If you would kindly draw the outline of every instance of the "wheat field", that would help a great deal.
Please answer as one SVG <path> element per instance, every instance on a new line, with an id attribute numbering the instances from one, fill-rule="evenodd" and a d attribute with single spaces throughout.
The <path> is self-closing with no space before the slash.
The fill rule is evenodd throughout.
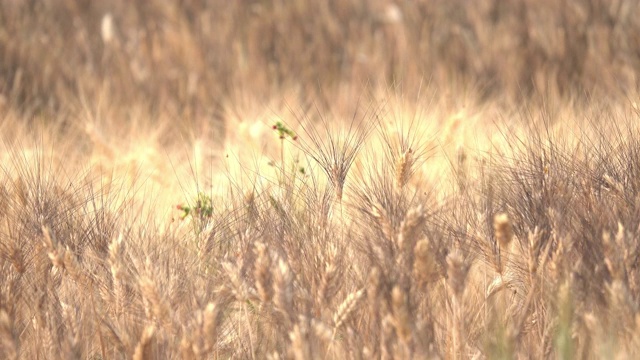
<path id="1" fill-rule="evenodd" d="M 0 359 L 632 359 L 640 357 L 640 77 L 640 7 L 632 0 L 501 1 L 497 0 L 290 0 L 168 0 L 130 1 L 37 0 L 0 2 Z"/>

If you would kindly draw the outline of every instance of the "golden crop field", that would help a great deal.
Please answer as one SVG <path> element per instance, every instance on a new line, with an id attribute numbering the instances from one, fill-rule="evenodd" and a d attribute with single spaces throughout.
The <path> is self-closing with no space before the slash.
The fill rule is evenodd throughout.
<path id="1" fill-rule="evenodd" d="M 640 354 L 640 7 L 634 0 L 520 0 L 150 0 L 146 1 L 8 0 L 0 3 L 0 359 L 637 359 Z"/>

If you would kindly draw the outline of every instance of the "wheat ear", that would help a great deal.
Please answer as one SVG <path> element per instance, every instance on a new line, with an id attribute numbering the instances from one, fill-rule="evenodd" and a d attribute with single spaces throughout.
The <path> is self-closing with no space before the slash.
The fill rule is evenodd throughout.
<path id="1" fill-rule="evenodd" d="M 447 256 L 447 267 L 448 283 L 452 291 L 453 329 L 452 333 L 453 359 L 459 359 L 462 353 L 462 340 L 464 336 L 464 318 L 463 314 L 464 310 L 462 297 L 465 289 L 466 278 L 468 274 L 469 266 L 462 255 L 459 250 L 455 250 Z"/>
<path id="2" fill-rule="evenodd" d="M 154 281 L 148 277 L 144 276 L 139 281 L 140 289 L 143 297 L 146 302 L 145 311 L 150 320 L 153 316 L 160 323 L 166 323 L 169 318 L 169 307 L 159 293 Z"/>
<path id="3" fill-rule="evenodd" d="M 357 305 L 362 297 L 364 293 L 364 289 L 360 289 L 360 290 L 350 293 L 345 299 L 339 306 L 337 310 L 333 315 L 334 325 L 334 332 L 338 330 L 346 321 L 354 310 L 356 309 Z"/>
<path id="4" fill-rule="evenodd" d="M 509 254 L 509 245 L 513 238 L 513 230 L 511 222 L 507 214 L 503 213 L 494 216 L 494 235 L 498 244 L 499 251 L 497 255 L 498 257 L 498 268 L 497 270 L 499 274 L 503 274 L 505 266 L 508 260 Z"/>
<path id="5" fill-rule="evenodd" d="M 273 291 L 271 269 L 271 265 L 272 263 L 270 255 L 264 243 L 256 242 L 255 247 L 257 254 L 257 261 L 256 259 L 254 274 L 258 295 L 264 303 L 271 301 L 273 295 Z"/>
<path id="6" fill-rule="evenodd" d="M 413 153 L 412 149 L 408 149 L 401 154 L 398 159 L 395 166 L 395 173 L 396 185 L 398 189 L 402 189 L 407 183 L 411 174 L 413 162 Z"/>

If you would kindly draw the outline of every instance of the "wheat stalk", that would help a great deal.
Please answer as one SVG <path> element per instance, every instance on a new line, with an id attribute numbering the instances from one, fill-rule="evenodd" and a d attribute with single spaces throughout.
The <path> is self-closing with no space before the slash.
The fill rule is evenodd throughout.
<path id="1" fill-rule="evenodd" d="M 251 291 L 241 275 L 238 266 L 230 262 L 226 261 L 221 264 L 230 281 L 234 295 L 238 299 L 242 301 L 248 299 Z"/>
<path id="2" fill-rule="evenodd" d="M 398 248 L 402 250 L 405 253 L 410 253 L 414 246 L 418 232 L 420 231 L 420 227 L 423 223 L 425 219 L 425 213 L 423 205 L 418 205 L 418 206 L 410 209 L 406 214 L 403 221 L 401 222 L 398 240 Z"/>
<path id="3" fill-rule="evenodd" d="M 399 189 L 401 189 L 406 185 L 408 181 L 412 171 L 413 161 L 413 152 L 411 148 L 409 148 L 400 155 L 397 160 L 395 166 L 395 173 L 396 187 Z"/>
<path id="4" fill-rule="evenodd" d="M 182 358 L 184 360 L 194 360 L 198 358 L 196 346 L 188 339 L 186 334 L 185 334 L 180 343 L 180 347 Z"/>
<path id="5" fill-rule="evenodd" d="M 60 269 L 64 269 L 64 250 L 59 245 L 55 243 L 53 237 L 52 237 L 48 228 L 43 226 L 42 230 L 43 236 L 43 241 L 44 247 L 51 262 L 54 266 Z"/>
<path id="6" fill-rule="evenodd" d="M 378 314 L 382 309 L 379 308 L 381 301 L 382 294 L 383 288 L 381 271 L 377 266 L 371 269 L 368 276 L 367 291 L 368 302 L 371 308 L 370 311 L 374 316 Z"/>
<path id="7" fill-rule="evenodd" d="M 203 333 L 205 340 L 205 349 L 213 349 L 216 343 L 218 334 L 218 328 L 220 324 L 220 308 L 213 303 L 208 303 L 204 311 L 203 318 Z"/>
<path id="8" fill-rule="evenodd" d="M 18 359 L 18 350 L 16 340 L 12 332 L 12 322 L 11 318 L 7 312 L 4 308 L 0 308 L 0 352 L 8 359 Z"/>
<path id="9" fill-rule="evenodd" d="M 392 314 L 388 314 L 382 318 L 381 325 L 382 329 L 380 330 L 382 335 L 380 341 L 381 359 L 392 359 L 396 358 L 394 349 L 395 337 L 395 322 Z"/>
<path id="10" fill-rule="evenodd" d="M 152 325 L 148 325 L 145 329 L 135 349 L 133 356 L 133 360 L 147 360 L 154 359 L 151 350 L 151 342 L 155 334 L 156 328 Z"/>
<path id="11" fill-rule="evenodd" d="M 312 354 L 309 339 L 309 328 L 308 319 L 302 317 L 299 322 L 294 325 L 293 330 L 289 334 L 289 338 L 291 342 L 291 350 L 294 359 L 299 360 L 304 360 L 312 358 Z"/>
<path id="12" fill-rule="evenodd" d="M 412 331 L 410 321 L 411 317 L 408 295 L 400 286 L 396 285 L 393 289 L 391 298 L 393 311 L 395 329 L 398 336 L 405 346 L 408 348 L 412 337 Z"/>
<path id="13" fill-rule="evenodd" d="M 287 264 L 283 259 L 279 259 L 278 266 L 275 276 L 274 286 L 275 290 L 274 301 L 277 309 L 285 316 L 288 321 L 293 322 L 294 318 L 293 307 L 293 276 Z"/>
<path id="14" fill-rule="evenodd" d="M 159 293 L 155 283 L 152 279 L 146 276 L 142 276 L 139 280 L 139 286 L 143 297 L 146 303 L 145 312 L 150 320 L 153 316 L 160 323 L 167 323 L 169 319 L 169 313 L 170 315 L 169 307 Z"/>
<path id="15" fill-rule="evenodd" d="M 66 271 L 77 283 L 81 285 L 86 286 L 90 285 L 92 281 L 91 277 L 87 276 L 85 271 L 84 271 L 79 263 L 76 258 L 68 247 L 67 247 L 63 254 L 64 267 Z"/>
<path id="16" fill-rule="evenodd" d="M 270 301 L 273 295 L 273 291 L 271 269 L 271 257 L 264 243 L 256 242 L 254 245 L 257 253 L 257 257 L 255 265 L 254 275 L 256 280 L 256 289 L 261 300 L 266 303 Z"/>
<path id="17" fill-rule="evenodd" d="M 118 237 L 114 237 L 109 245 L 109 262 L 113 286 L 112 286 L 114 302 L 114 310 L 117 317 L 123 310 L 125 293 L 123 279 L 123 271 L 121 259 L 124 250 L 123 237 L 121 232 Z"/>
<path id="18" fill-rule="evenodd" d="M 507 214 L 503 213 L 495 215 L 494 219 L 494 235 L 498 244 L 498 255 L 497 253 L 498 260 L 497 262 L 498 266 L 497 270 L 499 274 L 503 273 L 505 264 L 508 262 L 509 254 L 508 248 L 513 238 L 513 230 L 512 225 Z"/>
<path id="19" fill-rule="evenodd" d="M 345 299 L 338 307 L 336 311 L 333 316 L 334 326 L 334 332 L 336 332 L 345 322 L 356 308 L 358 304 L 364 293 L 364 289 L 360 289 L 360 290 L 350 293 Z"/>
<path id="20" fill-rule="evenodd" d="M 437 263 L 431 252 L 429 241 L 426 237 L 416 243 L 414 250 L 414 273 L 420 284 L 424 285 L 431 281 L 437 270 Z"/>
<path id="21" fill-rule="evenodd" d="M 325 305 L 329 303 L 333 290 L 336 286 L 335 281 L 338 274 L 338 264 L 336 264 L 336 260 L 338 249 L 335 244 L 331 244 L 329 248 L 328 255 L 328 259 L 324 263 L 324 271 L 319 289 L 318 290 L 318 297 L 323 301 Z"/>
<path id="22" fill-rule="evenodd" d="M 394 230 L 393 225 L 385 209 L 374 205 L 371 209 L 371 213 L 375 219 L 382 233 L 386 239 L 393 241 L 394 237 Z"/>
<path id="23" fill-rule="evenodd" d="M 454 359 L 457 359 L 461 355 L 463 346 L 462 342 L 464 334 L 464 320 L 463 316 L 464 312 L 462 297 L 465 289 L 465 285 L 468 272 L 469 266 L 460 251 L 456 249 L 447 256 L 447 267 L 448 283 L 452 291 L 453 328 L 452 333 L 452 343 Z"/>
<path id="24" fill-rule="evenodd" d="M 12 244 L 9 256 L 11 262 L 14 268 L 18 273 L 23 274 L 26 270 L 26 266 L 24 261 L 24 257 L 22 251 L 14 244 Z"/>

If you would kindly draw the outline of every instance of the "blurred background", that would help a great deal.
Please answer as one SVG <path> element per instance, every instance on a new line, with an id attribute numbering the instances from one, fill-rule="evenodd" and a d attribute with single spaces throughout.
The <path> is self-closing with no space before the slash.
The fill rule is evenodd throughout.
<path id="1" fill-rule="evenodd" d="M 396 1 L 374 0 L 196 0 L 100 1 L 76 0 L 1 1 L 0 7 L 0 108 L 11 107 L 27 114 L 73 114 L 79 103 L 101 101 L 117 106 L 136 106 L 151 114 L 162 112 L 188 122 L 225 118 L 232 107 L 245 101 L 264 101 L 287 93 L 302 100 L 328 105 L 338 97 L 361 94 L 364 89 L 383 89 L 412 97 L 427 87 L 443 93 L 472 92 L 480 98 L 514 102 L 538 96 L 580 98 L 585 96 L 616 97 L 637 90 L 640 65 L 640 11 L 636 0 L 528 0 L 516 1 L 484 0 L 418 0 Z"/>
<path id="2" fill-rule="evenodd" d="M 498 358 L 640 358 L 640 246 L 640 158 L 638 89 L 640 78 L 640 1 L 623 0 L 0 0 L 0 279 L 0 358 L 135 358 L 189 358 L 190 353 L 220 358 L 286 357 L 288 348 L 323 358 Z"/>

